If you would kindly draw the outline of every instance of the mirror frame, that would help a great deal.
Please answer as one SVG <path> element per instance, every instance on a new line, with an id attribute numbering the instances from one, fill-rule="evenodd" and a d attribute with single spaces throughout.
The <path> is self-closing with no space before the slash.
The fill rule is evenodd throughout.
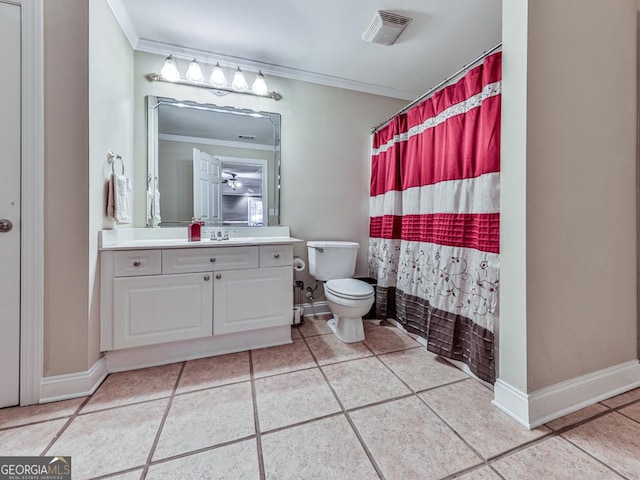
<path id="1" fill-rule="evenodd" d="M 179 108 L 187 108 L 254 117 L 269 119 L 274 127 L 273 143 L 274 169 L 269 172 L 269 176 L 273 175 L 273 180 L 268 179 L 268 184 L 273 183 L 273 201 L 267 208 L 267 220 L 263 226 L 280 226 L 281 152 L 281 115 L 277 113 L 208 104 L 153 95 L 145 96 L 146 106 L 147 136 L 147 199 L 146 226 L 154 228 L 160 227 L 167 228 L 185 226 L 189 224 L 191 220 L 171 223 L 163 226 L 162 221 L 158 222 L 155 214 L 156 198 L 155 192 L 158 191 L 158 158 L 159 150 L 158 143 L 159 139 L 158 128 L 158 107 L 163 104 Z M 271 194 L 268 199 L 271 201 Z"/>

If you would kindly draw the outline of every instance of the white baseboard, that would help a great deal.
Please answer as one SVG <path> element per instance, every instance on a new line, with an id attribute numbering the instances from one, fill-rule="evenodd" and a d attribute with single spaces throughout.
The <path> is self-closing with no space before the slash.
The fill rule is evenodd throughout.
<path id="1" fill-rule="evenodd" d="M 498 378 L 494 385 L 494 397 L 492 404 L 510 416 L 521 424 L 530 429 L 535 427 L 530 423 L 529 406 L 530 396 L 518 389 Z"/>
<path id="2" fill-rule="evenodd" d="M 107 352 L 87 371 L 42 378 L 40 389 L 40 403 L 45 403 L 92 395 L 109 373 L 130 370 L 206 357 L 291 343 L 291 325 L 286 325 L 247 332 L 243 332 L 163 344 L 132 348 Z"/>
<path id="3" fill-rule="evenodd" d="M 101 357 L 88 371 L 47 377 L 42 378 L 40 389 L 40 403 L 45 403 L 92 395 L 108 374 L 106 361 L 105 357 Z"/>
<path id="4" fill-rule="evenodd" d="M 640 386 L 640 361 L 634 360 L 568 380 L 527 394 L 498 378 L 494 387 L 494 405 L 528 428 L 535 428 L 550 421 L 581 409 L 585 407 L 620 394 Z"/>
<path id="5" fill-rule="evenodd" d="M 107 368 L 110 373 L 137 369 L 208 357 L 292 343 L 290 325 L 276 327 L 267 328 L 246 332 L 241 332 L 181 341 L 117 350 L 106 352 Z"/>
<path id="6" fill-rule="evenodd" d="M 331 313 L 327 301 L 318 301 L 312 303 L 314 304 L 309 303 L 305 303 L 301 305 L 303 309 L 303 317 L 313 317 L 317 315 L 323 315 Z"/>

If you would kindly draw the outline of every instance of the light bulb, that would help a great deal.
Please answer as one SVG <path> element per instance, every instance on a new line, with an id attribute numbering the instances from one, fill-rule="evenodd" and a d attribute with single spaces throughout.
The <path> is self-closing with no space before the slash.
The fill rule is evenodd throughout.
<path id="1" fill-rule="evenodd" d="M 253 92 L 258 95 L 265 95 L 268 93 L 268 89 L 265 80 L 264 76 L 260 70 L 256 77 L 252 86 Z"/>
<path id="2" fill-rule="evenodd" d="M 234 80 L 233 78 L 232 86 L 235 90 L 240 91 L 245 91 L 248 87 L 248 85 L 243 73 L 242 72 L 239 67 L 238 67 L 234 75 Z"/>
<path id="3" fill-rule="evenodd" d="M 180 80 L 180 75 L 175 61 L 173 59 L 171 54 L 165 60 L 162 68 L 160 73 L 163 78 L 168 81 L 174 82 Z"/>
<path id="4" fill-rule="evenodd" d="M 213 69 L 212 73 L 210 77 L 210 83 L 215 87 L 222 88 L 226 87 L 227 83 L 225 75 L 223 69 L 217 62 Z"/>
<path id="5" fill-rule="evenodd" d="M 186 78 L 193 82 L 200 82 L 204 81 L 204 77 L 200 65 L 194 58 L 189 65 L 188 69 L 186 73 Z"/>

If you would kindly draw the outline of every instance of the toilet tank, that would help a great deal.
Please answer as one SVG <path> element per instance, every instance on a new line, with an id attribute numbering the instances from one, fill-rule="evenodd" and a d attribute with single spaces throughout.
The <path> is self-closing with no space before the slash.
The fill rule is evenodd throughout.
<path id="1" fill-rule="evenodd" d="M 309 273 L 317 280 L 324 281 L 341 278 L 349 278 L 354 275 L 358 248 L 359 244 L 355 242 L 339 241 L 307 241 L 309 268 Z"/>

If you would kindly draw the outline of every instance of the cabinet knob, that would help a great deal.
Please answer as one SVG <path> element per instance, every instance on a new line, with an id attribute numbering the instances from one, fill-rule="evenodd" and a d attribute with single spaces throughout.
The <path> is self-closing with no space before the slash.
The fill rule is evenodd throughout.
<path id="1" fill-rule="evenodd" d="M 211 257 L 210 259 L 210 263 L 214 263 L 216 262 L 216 258 L 215 257 Z"/>
<path id="2" fill-rule="evenodd" d="M 207 276 L 204 276 L 204 281 L 208 281 L 210 280 L 210 276 L 209 275 L 205 275 Z"/>
<path id="3" fill-rule="evenodd" d="M 133 266 L 135 267 L 139 267 L 141 264 L 141 262 L 137 260 L 133 262 Z"/>
<path id="4" fill-rule="evenodd" d="M 274 254 L 274 258 L 277 259 L 281 258 L 280 257 L 280 255 L 281 254 L 278 253 Z"/>
<path id="5" fill-rule="evenodd" d="M 216 273 L 216 279 L 218 279 L 218 280 L 222 278 L 222 276 L 219 272 L 217 275 Z"/>

